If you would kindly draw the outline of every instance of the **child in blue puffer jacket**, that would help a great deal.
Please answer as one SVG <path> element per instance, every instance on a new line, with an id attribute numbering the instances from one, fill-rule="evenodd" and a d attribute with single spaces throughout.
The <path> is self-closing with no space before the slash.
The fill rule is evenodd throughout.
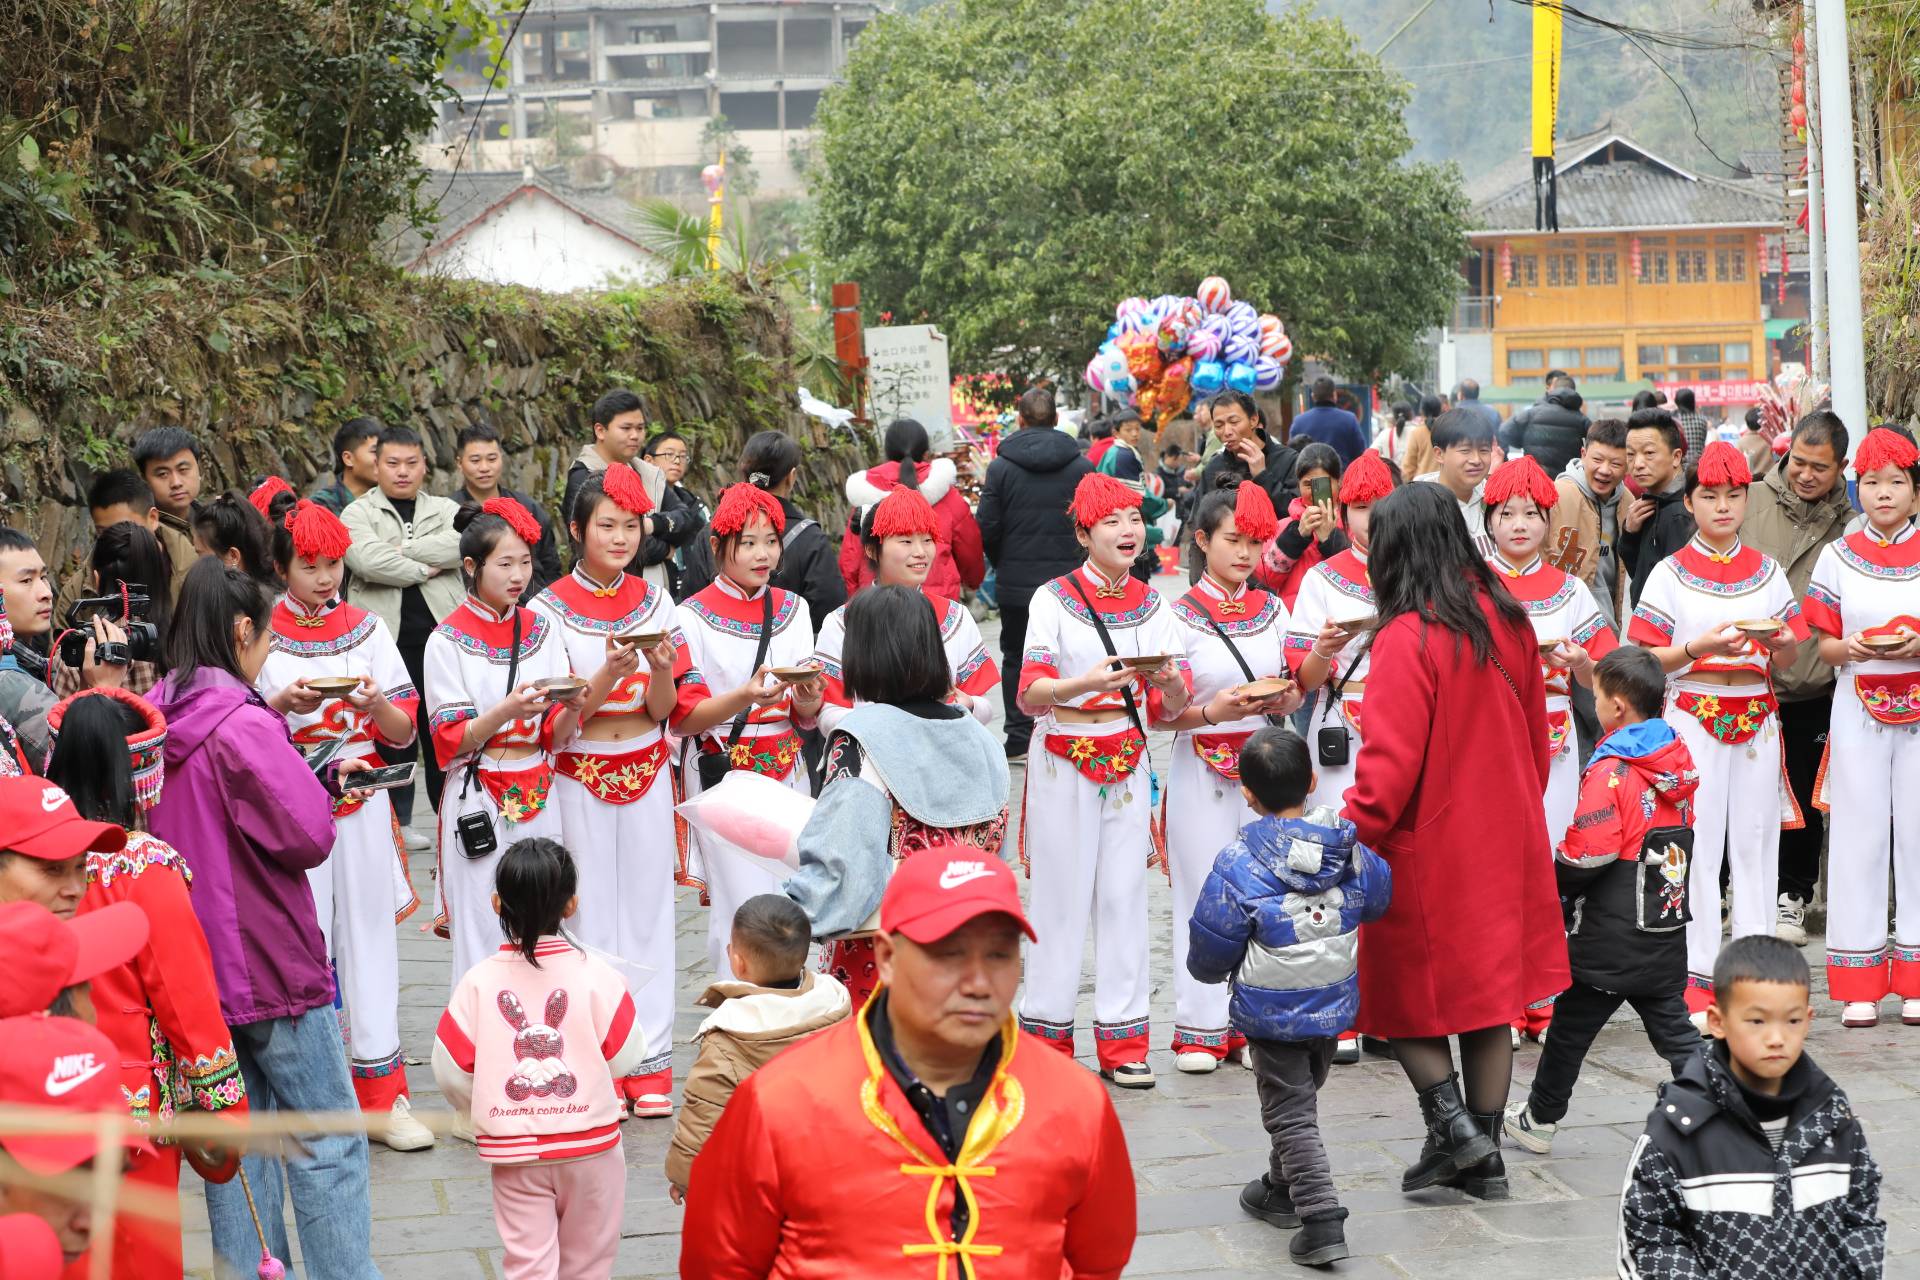
<path id="1" fill-rule="evenodd" d="M 1272 1139 L 1269 1172 L 1245 1186 L 1239 1200 L 1248 1213 L 1278 1226 L 1303 1228 L 1288 1249 L 1294 1261 L 1319 1267 L 1348 1256 L 1342 1225 L 1348 1212 L 1338 1204 L 1317 1120 L 1317 1090 L 1325 1083 L 1338 1035 L 1352 1024 L 1358 1006 L 1358 925 L 1380 918 L 1389 905 L 1392 877 L 1385 861 L 1356 841 L 1353 824 L 1326 806 L 1303 812 L 1314 778 L 1306 742 L 1288 728 L 1266 728 L 1254 733 L 1241 750 L 1242 791 L 1258 818 L 1218 855 L 1190 920 L 1189 972 L 1202 982 L 1232 981 L 1231 1023 L 1248 1038 L 1265 1128 Z"/>

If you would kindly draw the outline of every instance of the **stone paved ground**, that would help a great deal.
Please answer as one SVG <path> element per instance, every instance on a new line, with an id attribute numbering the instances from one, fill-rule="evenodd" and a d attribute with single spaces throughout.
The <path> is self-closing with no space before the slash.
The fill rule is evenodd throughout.
<path id="1" fill-rule="evenodd" d="M 1613 1024 L 1597 1041 L 1550 1159 L 1507 1149 L 1514 1198 L 1489 1205 L 1443 1189 L 1406 1197 L 1398 1190 L 1398 1176 L 1419 1149 L 1418 1109 L 1397 1067 L 1382 1058 L 1335 1069 L 1321 1099 L 1321 1113 L 1354 1257 L 1330 1273 L 1362 1280 L 1378 1277 L 1584 1280 L 1614 1275 L 1613 1240 L 1624 1162 L 1666 1069 L 1632 1021 Z M 1149 1092 L 1113 1091 L 1134 1161 L 1139 1197 L 1139 1232 L 1129 1277 L 1186 1275 L 1283 1276 L 1304 1274 L 1286 1260 L 1287 1234 L 1246 1217 L 1235 1202 L 1240 1185 L 1263 1170 L 1266 1146 L 1249 1073 L 1229 1064 L 1210 1076 L 1180 1076 L 1168 1051 L 1151 1055 L 1161 1084 Z M 502 1274 L 487 1175 L 469 1146 L 445 1138 L 431 1151 L 401 1155 L 373 1146 L 374 1250 L 387 1280 L 497 1280 Z M 1920 1276 L 1920 1027 L 1842 1031 L 1834 1007 L 1819 996 L 1810 1050 L 1856 1102 L 1885 1175 L 1881 1208 L 1890 1225 L 1888 1276 Z M 627 1125 L 628 1196 L 616 1276 L 624 1279 L 675 1274 L 681 1211 L 668 1200 L 662 1166 L 672 1121 L 635 1121 Z M 444 1110 L 425 1062 L 447 989 L 448 946 L 424 930 L 425 910 L 402 926 L 402 1027 L 417 1107 Z M 701 1021 L 693 1000 L 704 987 L 704 913 L 683 890 L 678 917 L 681 996 L 675 1074 L 683 1078 L 693 1055 L 684 1040 Z M 1154 1040 L 1162 1050 L 1171 1026 L 1168 889 L 1157 873 L 1151 880 L 1154 951 Z M 189 1274 L 211 1274 L 202 1198 L 190 1175 L 185 1196 Z M 1516 1094 L 1531 1075 L 1540 1051 L 1529 1045 L 1517 1056 Z M 430 857 L 416 857 L 413 871 L 423 899 L 430 901 Z M 1816 965 L 1823 953 L 1817 937 L 1806 952 Z M 1091 1058 L 1090 1036 L 1082 1035 L 1083 1061 Z M 1081 1011 L 1090 1018 L 1090 988 Z"/>

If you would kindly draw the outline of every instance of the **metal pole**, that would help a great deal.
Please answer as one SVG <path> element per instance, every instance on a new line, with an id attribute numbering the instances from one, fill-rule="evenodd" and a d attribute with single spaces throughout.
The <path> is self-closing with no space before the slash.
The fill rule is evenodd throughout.
<path id="1" fill-rule="evenodd" d="M 1808 370 L 1815 379 L 1828 382 L 1826 318 L 1826 297 L 1823 196 L 1819 144 L 1817 75 L 1805 77 L 1807 183 L 1810 333 L 1808 347 Z M 1806 50 L 1813 51 L 1814 12 L 1815 0 L 1805 0 L 1803 31 Z"/>
<path id="2" fill-rule="evenodd" d="M 1818 24 L 1816 35 L 1821 100 L 1834 105 L 1819 138 L 1826 179 L 1824 186 L 1827 241 L 1830 358 L 1834 409 L 1850 429 L 1849 456 L 1869 425 L 1866 394 L 1856 175 L 1845 0 L 1817 0 Z"/>

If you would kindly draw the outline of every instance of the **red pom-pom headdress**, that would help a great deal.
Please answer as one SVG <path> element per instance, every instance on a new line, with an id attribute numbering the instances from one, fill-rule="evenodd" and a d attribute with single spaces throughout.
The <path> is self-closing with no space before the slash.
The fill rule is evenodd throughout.
<path id="1" fill-rule="evenodd" d="M 284 478 L 277 476 L 269 476 L 249 493 L 249 502 L 260 513 L 262 517 L 271 521 L 271 509 L 272 501 L 278 494 L 295 492 L 293 488 Z"/>
<path id="2" fill-rule="evenodd" d="M 1854 461 L 1855 476 L 1863 477 L 1872 471 L 1889 466 L 1904 470 L 1910 469 L 1920 462 L 1920 447 L 1900 433 L 1885 427 L 1871 429 L 1858 446 Z"/>
<path id="3" fill-rule="evenodd" d="M 655 508 L 641 477 L 632 467 L 624 463 L 613 463 L 603 472 L 603 486 L 606 496 L 620 508 L 634 515 L 644 516 L 652 512 Z"/>
<path id="4" fill-rule="evenodd" d="M 1279 526 L 1277 513 L 1270 497 L 1259 484 L 1245 481 L 1236 487 L 1234 517 L 1236 530 L 1243 537 L 1263 543 L 1276 536 Z"/>
<path id="5" fill-rule="evenodd" d="M 542 538 L 542 530 L 538 521 L 526 507 L 513 498 L 498 496 L 482 503 L 482 510 L 486 513 L 500 516 L 520 539 L 531 548 L 537 546 Z"/>
<path id="6" fill-rule="evenodd" d="M 870 535 L 876 539 L 917 534 L 938 535 L 938 522 L 932 506 L 918 490 L 896 484 L 890 493 L 872 507 L 868 525 Z"/>
<path id="7" fill-rule="evenodd" d="M 1752 474 L 1744 455 L 1737 447 L 1724 441 L 1712 441 L 1703 450 L 1696 468 L 1698 483 L 1704 486 L 1751 486 Z"/>
<path id="8" fill-rule="evenodd" d="M 350 532 L 341 520 L 325 507 L 311 500 L 301 500 L 286 516 L 284 526 L 290 533 L 295 557 L 309 560 L 343 558 L 352 542 Z"/>
<path id="9" fill-rule="evenodd" d="M 784 533 L 786 521 L 783 507 L 778 499 L 768 491 L 745 482 L 732 485 L 722 491 L 710 521 L 710 531 L 719 536 L 735 536 L 757 517 L 767 518 L 776 533 Z"/>
<path id="10" fill-rule="evenodd" d="M 1386 497 L 1394 488 L 1393 478 L 1384 461 L 1376 451 L 1368 449 L 1345 468 L 1340 480 L 1340 500 L 1343 505 L 1371 505 Z"/>
<path id="11" fill-rule="evenodd" d="M 1483 493 L 1484 504 L 1490 510 L 1515 497 L 1529 498 L 1544 512 L 1551 510 L 1558 500 L 1558 490 L 1539 463 L 1529 455 L 1521 455 L 1502 464 L 1487 479 Z"/>
<path id="12" fill-rule="evenodd" d="M 49 708 L 46 716 L 50 742 L 56 742 L 67 711 L 80 697 L 106 696 L 133 708 L 143 722 L 142 729 L 127 736 L 135 798 L 141 811 L 149 810 L 158 803 L 164 779 L 164 754 L 167 737 L 167 723 L 161 712 L 149 702 L 128 690 L 118 687 L 96 687 L 72 695 Z"/>
<path id="13" fill-rule="evenodd" d="M 1131 507 L 1138 508 L 1142 502 L 1142 495 L 1112 476 L 1094 472 L 1083 476 L 1077 484 L 1068 512 L 1081 529 L 1090 529 L 1115 512 Z"/>

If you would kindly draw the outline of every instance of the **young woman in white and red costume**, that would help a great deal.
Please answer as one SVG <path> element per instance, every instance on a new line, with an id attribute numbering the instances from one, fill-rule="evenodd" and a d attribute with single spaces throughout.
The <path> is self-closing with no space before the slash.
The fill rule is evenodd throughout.
<path id="1" fill-rule="evenodd" d="M 573 740 L 555 744 L 553 796 L 578 873 L 579 909 L 570 925 L 582 943 L 639 967 L 622 969 L 645 1035 L 648 1057 L 614 1084 L 622 1108 L 641 1118 L 671 1115 L 672 1030 L 677 978 L 674 944 L 674 887 L 678 871 L 667 731 L 709 693 L 674 635 L 674 603 L 666 590 L 624 570 L 644 543 L 643 517 L 654 509 L 640 476 L 624 463 L 613 463 L 581 485 L 568 518 L 572 544 L 580 549 L 571 572 L 548 586 L 530 606 L 554 625 L 575 674 L 590 681 Z M 622 639 L 648 633 L 663 637 L 645 650 Z"/>
<path id="2" fill-rule="evenodd" d="M 1286 649 L 1289 664 L 1304 693 L 1322 690 L 1305 735 L 1315 759 L 1316 783 L 1306 803 L 1341 808 L 1345 791 L 1352 782 L 1362 731 L 1361 713 L 1368 667 L 1367 645 L 1359 642 L 1365 627 L 1348 630 L 1339 624 L 1371 618 L 1376 610 L 1367 567 L 1370 509 L 1395 488 L 1392 474 L 1378 454 L 1368 450 L 1346 468 L 1340 479 L 1339 499 L 1349 546 L 1308 570 L 1287 624 Z M 1332 762 L 1322 751 L 1323 735 L 1337 740 L 1339 731 L 1346 735 L 1345 762 Z"/>
<path id="3" fill-rule="evenodd" d="M 530 837 L 562 838 L 561 816 L 551 802 L 553 745 L 571 740 L 586 691 L 550 700 L 535 682 L 572 675 L 566 648 L 549 619 L 519 604 L 533 574 L 532 553 L 542 534 L 537 520 L 518 501 L 498 496 L 477 507 L 463 507 L 456 519 L 468 596 L 429 636 L 423 669 L 431 739 L 447 780 L 440 807 L 436 930 L 453 938 L 452 984 L 506 941 L 492 903 L 495 868 L 508 845 Z M 470 827 L 483 820 L 494 848 L 472 857 L 459 832 L 463 817 Z"/>
<path id="4" fill-rule="evenodd" d="M 1646 581 L 1626 638 L 1652 651 L 1669 675 L 1668 720 L 1687 746 L 1701 777 L 1693 803 L 1695 837 L 1688 947 L 1688 1006 L 1700 1023 L 1711 1000 L 1711 971 L 1721 943 L 1720 913 L 1715 908 L 1723 854 L 1730 867 L 1732 937 L 1772 933 L 1776 917 L 1779 830 L 1801 820 L 1784 778 L 1784 758 L 1770 671 L 1788 662 L 1810 629 L 1782 566 L 1738 537 L 1752 477 L 1743 454 L 1729 443 L 1712 442 L 1688 474 L 1685 502 L 1698 530 L 1691 542 L 1656 565 Z M 1779 628 L 1763 638 L 1748 638 L 1734 622 L 1776 620 Z"/>
<path id="5" fill-rule="evenodd" d="M 1546 562 L 1540 552 L 1558 492 L 1536 460 L 1523 455 L 1498 467 L 1487 480 L 1484 494 L 1485 530 L 1496 551 L 1487 561 L 1528 614 L 1538 641 L 1555 647 L 1542 651 L 1541 663 L 1546 692 L 1547 746 L 1551 769 L 1542 802 L 1548 830 L 1556 844 L 1571 823 L 1578 798 L 1580 770 L 1571 719 L 1571 682 L 1590 688 L 1595 662 L 1619 645 L 1583 581 Z M 1529 1008 L 1512 1029 L 1539 1038 L 1550 1026 L 1552 1006 Z"/>
<path id="6" fill-rule="evenodd" d="M 1172 904 L 1176 1067 L 1184 1072 L 1209 1072 L 1234 1051 L 1244 1052 L 1244 1037 L 1229 1027 L 1230 984 L 1200 984 L 1187 971 L 1190 917 L 1216 857 L 1255 816 L 1244 800 L 1240 784 L 1239 752 L 1254 731 L 1298 708 L 1302 697 L 1296 685 L 1269 697 L 1246 697 L 1235 692 L 1251 680 L 1290 676 L 1283 649 L 1288 615 L 1280 596 L 1248 585 L 1260 562 L 1263 545 L 1275 536 L 1280 524 L 1270 497 L 1257 485 L 1243 482 L 1231 490 L 1216 490 L 1200 502 L 1193 516 L 1196 545 L 1205 559 L 1205 571 L 1191 590 L 1170 606 L 1190 665 L 1193 696 L 1185 710 L 1161 726 L 1176 729 L 1162 809 Z"/>
<path id="7" fill-rule="evenodd" d="M 1188 706 L 1191 694 L 1181 633 L 1158 593 L 1129 573 L 1134 558 L 1147 544 L 1138 491 L 1097 472 L 1080 478 L 1069 510 L 1088 562 L 1034 593 L 1018 690 L 1019 705 L 1036 719 L 1034 751 L 1027 767 L 1020 853 L 1032 879 L 1031 911 L 1050 925 L 1031 946 L 1019 1016 L 1021 1027 L 1072 1055 L 1083 947 L 1089 924 L 1095 933 L 1094 1032 L 1100 1072 L 1124 1087 L 1151 1087 L 1155 1079 L 1147 1062 L 1149 993 L 1146 874 L 1153 844 L 1144 725 L 1174 719 Z M 1110 655 L 1094 622 L 1096 611 L 1119 657 L 1165 656 L 1155 671 L 1140 673 Z M 1141 723 L 1128 711 L 1129 695 Z"/>
<path id="8" fill-rule="evenodd" d="M 824 676 L 784 684 L 771 677 L 770 668 L 807 666 L 815 640 L 807 603 L 799 595 L 768 585 L 779 560 L 786 517 L 778 497 L 745 482 L 722 491 L 709 526 L 716 577 L 712 583 L 677 606 L 678 629 L 692 666 L 716 692 L 684 715 L 677 731 L 687 745 L 683 752 L 682 784 L 689 798 L 702 792 L 697 756 L 727 752 L 734 768 L 751 769 L 806 794 L 811 787 L 801 756 L 800 729 L 812 727 L 823 703 Z M 708 956 L 717 981 L 734 979 L 726 954 L 734 913 L 743 901 L 760 893 L 779 893 L 785 869 L 771 860 L 764 871 L 731 854 L 706 857 L 698 833 L 682 829 L 688 844 L 686 880 L 703 888 L 711 904 L 708 922 Z M 763 658 L 755 662 L 763 631 L 769 634 Z M 743 718 L 739 739 L 729 747 L 736 720 Z"/>
<path id="9" fill-rule="evenodd" d="M 857 530 L 868 565 L 865 577 L 872 583 L 919 589 L 934 609 L 954 682 L 949 700 L 985 724 L 992 720 L 1000 674 L 968 609 L 960 602 L 934 594 L 925 585 L 938 555 L 938 514 L 921 492 L 898 485 L 888 495 L 859 514 L 849 533 Z M 827 615 L 816 638 L 813 660 L 825 672 L 825 703 L 819 719 L 822 731 L 829 734 L 852 704 L 840 675 L 846 635 L 846 605 Z"/>
<path id="10" fill-rule="evenodd" d="M 273 536 L 271 554 L 287 589 L 271 613 L 271 648 L 256 685 L 263 697 L 287 718 L 294 744 L 307 754 L 341 740 L 340 760 L 365 758 L 378 768 L 378 746 L 407 747 L 414 739 L 419 699 L 392 635 L 380 617 L 337 599 L 350 533 L 328 509 L 286 490 L 265 493 Z M 388 1145 L 401 1149 L 431 1146 L 433 1134 L 411 1117 L 398 1021 L 399 962 L 397 924 L 417 908 L 388 790 L 344 797 L 334 802 L 336 841 L 330 858 L 307 873 L 344 1009 L 353 1084 L 362 1109 L 393 1117 Z M 307 687 L 317 677 L 350 677 L 359 680 L 359 689 L 345 697 L 325 697 Z"/>
<path id="11" fill-rule="evenodd" d="M 1501 465 L 1488 479 L 1484 495 L 1487 531 L 1497 550 L 1489 562 L 1508 589 L 1527 611 L 1541 645 L 1558 642 L 1552 651 L 1541 653 L 1546 687 L 1551 772 L 1544 802 L 1548 831 L 1557 843 L 1572 820 L 1578 799 L 1580 775 L 1576 740 L 1572 733 L 1570 701 L 1572 681 L 1590 689 L 1594 664 L 1619 645 L 1617 636 L 1608 628 L 1586 584 L 1546 561 L 1540 551 L 1558 495 L 1554 483 L 1532 457 L 1523 456 Z"/>
<path id="12" fill-rule="evenodd" d="M 1920 536 L 1910 515 L 1920 474 L 1920 453 L 1905 435 L 1879 427 L 1859 444 L 1854 461 L 1866 526 L 1821 550 L 1805 599 L 1805 615 L 1816 636 L 1821 658 L 1839 669 L 1840 682 L 1816 799 L 1830 814 L 1827 964 L 1830 997 L 1844 1003 L 1843 1026 L 1875 1026 L 1880 1002 L 1889 992 L 1902 998 L 1902 1022 L 1920 1026 L 1920 805 L 1895 797 L 1920 783 Z M 1887 926 L 1890 859 L 1898 912 L 1890 947 Z"/>

